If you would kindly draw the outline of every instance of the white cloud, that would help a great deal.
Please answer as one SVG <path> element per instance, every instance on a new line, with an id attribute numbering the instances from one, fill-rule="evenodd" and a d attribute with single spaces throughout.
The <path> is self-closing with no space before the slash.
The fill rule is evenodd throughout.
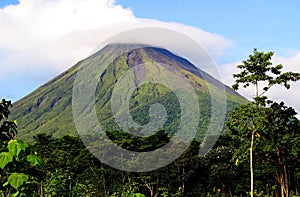
<path id="1" fill-rule="evenodd" d="M 293 107 L 299 114 L 300 112 L 300 102 L 299 104 L 300 96 L 300 87 L 299 82 L 291 82 L 291 88 L 288 90 L 281 86 L 276 86 L 272 87 L 267 95 L 271 99 L 279 102 L 283 101 L 287 106 Z M 273 65 L 282 64 L 283 66 L 283 72 L 291 71 L 300 73 L 300 51 L 294 53 L 287 57 L 283 57 L 276 54 L 273 57 Z M 240 62 L 230 63 L 231 64 L 222 65 L 220 68 L 221 77 L 225 84 L 232 85 L 234 82 L 234 78 L 231 76 L 235 73 L 241 72 L 235 67 L 239 64 L 241 64 L 241 60 Z M 249 99 L 253 98 L 255 96 L 254 87 L 252 88 L 246 88 L 248 89 L 241 88 L 238 92 L 242 95 Z"/>
<path id="2" fill-rule="evenodd" d="M 11 85 L 11 92 L 7 92 L 0 96 L 14 95 L 11 99 L 16 100 L 30 91 L 74 64 L 78 61 L 84 58 L 103 41 L 112 36 L 122 31 L 140 27 L 162 27 L 167 28 L 181 32 L 194 39 L 203 45 L 214 58 L 219 57 L 227 47 L 231 45 L 232 41 L 226 39 L 219 35 L 210 33 L 199 29 L 175 23 L 167 23 L 154 20 L 136 18 L 131 10 L 122 7 L 116 4 L 114 0 L 20 0 L 18 5 L 13 5 L 0 9 L 0 88 L 2 91 L 4 86 Z M 14 76 L 18 76 L 18 85 L 26 87 L 22 92 L 13 92 L 17 85 Z"/>
<path id="3" fill-rule="evenodd" d="M 68 51 L 64 51 L 65 44 L 63 39 L 66 35 L 76 31 L 102 27 L 106 25 L 111 24 L 132 21 L 134 17 L 131 11 L 124 9 L 119 6 L 113 5 L 113 1 L 93 0 L 21 0 L 19 5 L 13 6 L 8 6 L 0 11 L 0 50 L 9 53 L 7 57 L 14 61 L 22 61 L 25 55 L 27 61 L 34 61 L 46 58 L 44 64 L 50 59 L 55 59 L 52 57 L 58 55 L 57 62 L 65 58 L 59 57 L 65 55 L 68 60 Z M 69 46 L 73 43 L 68 42 Z M 78 48 L 79 51 L 83 49 Z M 84 40 L 81 42 L 84 44 Z"/>

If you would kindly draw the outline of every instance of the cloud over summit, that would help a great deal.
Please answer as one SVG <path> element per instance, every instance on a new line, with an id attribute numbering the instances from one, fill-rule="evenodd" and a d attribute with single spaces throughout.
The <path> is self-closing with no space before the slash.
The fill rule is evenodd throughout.
<path id="1" fill-rule="evenodd" d="M 184 33 L 203 45 L 212 55 L 217 57 L 222 54 L 223 50 L 231 44 L 231 41 L 224 38 L 220 35 L 214 34 L 195 28 L 175 23 L 169 23 L 148 19 L 143 19 L 135 17 L 132 11 L 116 4 L 114 0 L 20 0 L 18 5 L 10 5 L 0 9 L 0 66 L 1 70 L 0 75 L 0 89 L 5 91 L 1 93 L 1 97 L 13 99 L 14 101 L 25 95 L 40 85 L 87 56 L 103 41 L 118 33 L 123 31 L 141 27 L 164 27 Z M 14 76 L 18 76 L 18 80 L 12 79 Z"/>

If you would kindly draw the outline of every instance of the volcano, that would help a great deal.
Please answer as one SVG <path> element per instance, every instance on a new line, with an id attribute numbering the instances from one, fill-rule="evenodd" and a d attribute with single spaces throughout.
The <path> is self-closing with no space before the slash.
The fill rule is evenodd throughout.
<path id="1" fill-rule="evenodd" d="M 154 64 L 167 65 L 174 71 L 181 74 L 194 90 L 197 96 L 200 111 L 197 135 L 200 138 L 204 130 L 207 130 L 211 120 L 212 105 L 211 90 L 213 90 L 225 93 L 226 101 L 226 111 L 231 111 L 236 106 L 247 101 L 243 97 L 207 73 L 195 66 L 188 60 L 162 48 L 148 46 L 130 47 L 132 44 L 109 44 L 99 51 L 74 65 L 64 72 L 51 80 L 15 103 L 13 108 L 12 118 L 18 121 L 18 138 L 31 141 L 35 135 L 42 133 L 50 134 L 54 137 L 59 137 L 65 135 L 79 135 L 75 126 L 72 110 L 72 99 L 74 83 L 78 72 L 91 64 L 104 68 L 100 60 L 107 57 L 111 57 L 114 51 L 126 48 L 131 50 L 124 50 L 109 62 L 99 77 L 94 96 L 95 109 L 99 123 L 107 131 L 122 130 L 116 122 L 111 107 L 113 91 L 118 82 L 122 80 L 122 76 L 129 70 L 139 65 L 143 64 L 147 67 L 149 63 Z M 130 115 L 134 121 L 141 125 L 147 125 L 151 120 L 151 115 L 149 115 L 149 110 L 153 104 L 159 103 L 165 107 L 166 119 L 161 129 L 165 130 L 171 134 L 176 131 L 180 124 L 180 102 L 170 88 L 158 83 L 137 85 L 131 94 L 128 104 Z M 218 105 L 218 99 L 225 99 L 218 96 L 214 99 Z"/>

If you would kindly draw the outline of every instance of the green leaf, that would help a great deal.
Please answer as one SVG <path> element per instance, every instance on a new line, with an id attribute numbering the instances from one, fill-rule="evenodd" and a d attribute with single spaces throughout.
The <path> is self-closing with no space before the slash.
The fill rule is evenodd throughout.
<path id="1" fill-rule="evenodd" d="M 237 167 L 239 163 L 239 159 L 236 159 L 235 164 Z"/>
<path id="2" fill-rule="evenodd" d="M 15 192 L 17 193 L 12 194 L 13 197 L 17 197 L 19 195 L 19 191 Z"/>
<path id="3" fill-rule="evenodd" d="M 5 166 L 9 163 L 13 161 L 13 154 L 10 152 L 2 152 L 0 155 L 0 168 L 3 169 L 4 169 Z"/>
<path id="4" fill-rule="evenodd" d="M 13 153 L 13 156 L 14 154 L 17 158 L 19 155 L 19 154 L 22 150 L 25 151 L 28 146 L 28 144 L 22 141 L 16 140 L 11 140 L 10 142 L 9 140 L 8 147 L 9 152 Z"/>
<path id="5" fill-rule="evenodd" d="M 43 158 L 37 155 L 28 155 L 27 157 L 27 161 L 29 162 L 34 166 L 39 165 L 43 167 L 45 166 L 45 163 L 43 159 L 41 159 Z"/>
<path id="6" fill-rule="evenodd" d="M 7 183 L 9 184 L 17 190 L 20 186 L 27 182 L 29 177 L 27 177 L 29 176 L 23 173 L 15 173 L 11 174 L 8 178 L 8 179 Z"/>
<path id="7" fill-rule="evenodd" d="M 135 192 L 134 197 L 145 197 L 145 195 L 140 193 L 136 193 Z"/>

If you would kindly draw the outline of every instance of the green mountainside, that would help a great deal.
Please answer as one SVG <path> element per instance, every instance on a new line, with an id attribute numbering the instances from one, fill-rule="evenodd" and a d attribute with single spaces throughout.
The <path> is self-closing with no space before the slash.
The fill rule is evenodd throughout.
<path id="1" fill-rule="evenodd" d="M 207 129 L 210 120 L 211 104 L 211 100 L 208 87 L 215 89 L 225 88 L 227 99 L 227 111 L 230 111 L 239 104 L 247 101 L 234 91 L 209 75 L 203 71 L 197 68 L 187 60 L 173 54 L 167 50 L 159 48 L 145 46 L 128 51 L 122 54 L 109 64 L 101 76 L 95 94 L 95 107 L 100 124 L 106 131 L 120 130 L 114 120 L 111 110 L 111 96 L 115 85 L 125 72 L 136 65 L 147 62 L 156 62 L 171 65 L 176 70 L 183 74 L 194 88 L 198 98 L 200 113 L 200 120 L 198 132 L 198 136 L 201 136 L 201 131 Z M 93 55 L 79 62 L 69 69 L 40 87 L 25 97 L 15 103 L 12 118 L 18 121 L 19 138 L 26 140 L 31 141 L 32 137 L 40 133 L 45 133 L 50 134 L 54 137 L 59 137 L 65 135 L 78 135 L 73 119 L 72 108 L 72 96 L 73 86 L 76 75 L 80 68 L 86 66 L 91 62 L 97 63 L 97 59 L 101 56 L 109 56 L 113 51 L 119 47 L 124 47 L 120 44 L 112 44 L 105 47 Z M 133 93 L 129 102 L 130 113 L 134 121 L 142 125 L 147 124 L 150 120 L 148 109 L 153 104 L 158 102 L 165 106 L 167 117 L 163 130 L 171 134 L 178 128 L 180 117 L 180 105 L 176 96 L 169 88 L 159 84 L 144 84 L 136 89 Z"/>

